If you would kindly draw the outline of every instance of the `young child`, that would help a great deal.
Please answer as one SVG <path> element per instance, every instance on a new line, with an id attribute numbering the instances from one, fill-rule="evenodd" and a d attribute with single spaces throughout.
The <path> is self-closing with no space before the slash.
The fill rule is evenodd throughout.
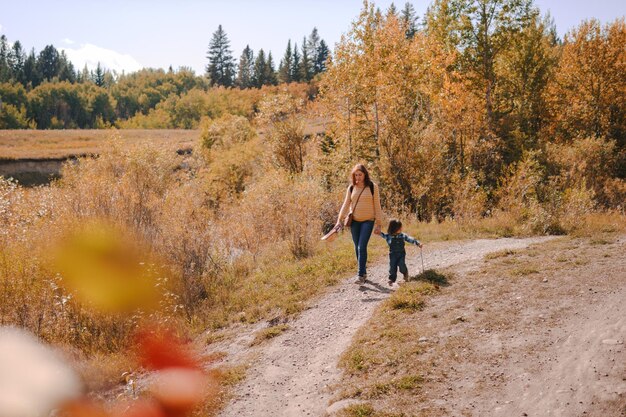
<path id="1" fill-rule="evenodd" d="M 381 232 L 380 236 L 386 240 L 389 246 L 389 259 L 390 263 L 388 284 L 391 286 L 395 283 L 397 274 L 398 267 L 406 282 L 409 278 L 408 270 L 405 261 L 406 252 L 405 251 L 405 241 L 409 243 L 417 245 L 421 248 L 423 245 L 417 240 L 403 233 L 402 232 L 402 222 L 396 219 L 392 219 L 389 223 L 387 231 L 387 234 Z"/>

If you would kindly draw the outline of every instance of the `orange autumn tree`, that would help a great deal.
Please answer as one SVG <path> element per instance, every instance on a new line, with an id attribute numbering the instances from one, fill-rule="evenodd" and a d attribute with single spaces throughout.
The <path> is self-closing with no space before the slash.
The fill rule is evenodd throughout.
<path id="1" fill-rule="evenodd" d="M 580 136 L 596 136 L 616 140 L 623 148 L 626 138 L 626 49 L 626 24 L 623 17 L 603 26 L 595 19 L 583 22 L 569 33 L 565 37 L 558 69 L 550 86 L 551 124 L 546 134 L 557 142 L 567 141 Z"/>
<path id="2" fill-rule="evenodd" d="M 560 187 L 587 188 L 601 205 L 612 207 L 623 205 L 626 194 L 626 157 L 624 148 L 626 143 L 626 62 L 626 23 L 623 18 L 602 26 L 598 20 L 585 21 L 565 36 L 558 68 L 549 89 L 550 122 L 543 131 L 543 140 L 547 143 L 554 143 L 549 149 L 549 160 L 555 175 L 560 176 Z"/>
<path id="3" fill-rule="evenodd" d="M 342 160 L 347 164 L 361 159 L 370 163 L 382 186 L 383 197 L 388 204 L 398 209 L 423 212 L 433 191 L 435 180 L 441 179 L 440 171 L 445 167 L 443 138 L 433 135 L 429 128 L 433 112 L 433 91 L 441 88 L 445 57 L 435 52 L 433 43 L 422 33 L 418 32 L 407 38 L 405 24 L 393 11 L 383 15 L 375 10 L 372 4 L 365 2 L 359 18 L 353 24 L 352 29 L 337 46 L 321 86 L 323 101 L 334 123 L 333 130 Z"/>

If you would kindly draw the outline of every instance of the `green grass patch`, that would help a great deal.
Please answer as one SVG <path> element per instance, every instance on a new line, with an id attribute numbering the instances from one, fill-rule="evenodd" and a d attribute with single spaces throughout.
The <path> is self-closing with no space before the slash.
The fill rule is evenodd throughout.
<path id="1" fill-rule="evenodd" d="M 339 414 L 339 416 L 344 417 L 371 417 L 375 416 L 375 411 L 373 407 L 369 404 L 354 404 L 342 410 Z"/>
<path id="2" fill-rule="evenodd" d="M 359 349 L 354 349 L 349 355 L 345 363 L 347 368 L 354 373 L 358 373 L 366 371 L 368 367 L 365 353 Z"/>
<path id="3" fill-rule="evenodd" d="M 436 289 L 436 286 L 448 286 L 452 277 L 451 273 L 443 273 L 437 270 L 429 269 L 411 278 L 411 281 L 419 281 L 434 284 L 434 289 Z"/>
<path id="4" fill-rule="evenodd" d="M 414 312 L 422 310 L 425 305 L 424 297 L 436 293 L 437 290 L 434 284 L 426 282 L 411 282 L 404 284 L 385 301 L 385 306 L 389 309 L 396 310 L 400 310 L 408 312 Z"/>

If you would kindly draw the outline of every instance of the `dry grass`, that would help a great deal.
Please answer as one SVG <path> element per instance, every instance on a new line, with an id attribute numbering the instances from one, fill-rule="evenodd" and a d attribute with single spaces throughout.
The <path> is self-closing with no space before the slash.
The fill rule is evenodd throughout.
<path id="1" fill-rule="evenodd" d="M 18 159 L 29 158 L 38 159 L 61 158 L 77 155 L 98 154 L 108 147 L 108 140 L 114 131 L 124 145 L 143 144 L 149 143 L 154 146 L 173 150 L 190 149 L 195 143 L 199 136 L 199 130 L 147 130 L 143 129 L 113 130 L 108 129 L 98 130 L 0 130 L 0 159 Z"/>
<path id="2" fill-rule="evenodd" d="M 136 368 L 138 360 L 134 355 L 130 355 L 127 351 L 118 353 L 108 354 L 95 353 L 91 358 L 76 361 L 79 373 L 86 384 L 89 391 L 104 391 L 113 389 L 121 385 L 127 384 L 131 378 L 131 372 Z"/>
<path id="3" fill-rule="evenodd" d="M 77 129 L 75 130 L 0 130 L 0 159 L 37 159 L 64 158 L 69 156 L 97 154 L 108 148 L 108 140 L 114 131 L 124 146 L 136 144 L 150 144 L 156 147 L 177 151 L 190 149 L 195 146 L 200 136 L 200 130 L 171 129 Z M 304 133 L 308 135 L 316 135 L 324 132 L 328 121 L 323 118 L 313 118 L 305 122 Z"/>
<path id="4" fill-rule="evenodd" d="M 488 260 L 511 256 L 512 255 L 516 255 L 517 251 L 509 249 L 494 252 L 486 255 L 484 258 Z"/>
<path id="5" fill-rule="evenodd" d="M 227 280 L 225 286 L 215 288 L 214 301 L 213 306 L 204 311 L 203 325 L 207 325 L 212 328 L 221 328 L 237 321 L 250 323 L 279 317 L 284 318 L 299 313 L 307 307 L 310 300 L 337 283 L 355 268 L 354 251 L 350 237 L 345 233 L 331 244 L 318 244 L 314 255 L 304 259 L 297 260 L 288 255 L 280 255 L 288 252 L 288 246 L 274 246 L 275 253 L 264 260 L 258 259 L 255 270 L 243 280 L 237 279 Z M 373 258 L 381 256 L 385 248 L 379 246 L 372 249 L 370 253 Z"/>
<path id="6" fill-rule="evenodd" d="M 404 228 L 405 232 L 417 238 L 424 243 L 436 241 L 445 241 L 484 238 L 496 238 L 501 237 L 524 236 L 533 235 L 528 231 L 524 230 L 513 222 L 513 220 L 501 214 L 500 216 L 475 219 L 470 222 L 458 221 L 447 219 L 441 222 L 434 221 L 428 222 L 419 222 L 412 220 L 405 221 Z"/>
<path id="7" fill-rule="evenodd" d="M 250 345 L 253 346 L 258 345 L 262 343 L 267 340 L 269 340 L 278 336 L 284 332 L 289 329 L 289 326 L 285 324 L 280 324 L 282 325 L 277 325 L 266 328 L 258 331 Z"/>

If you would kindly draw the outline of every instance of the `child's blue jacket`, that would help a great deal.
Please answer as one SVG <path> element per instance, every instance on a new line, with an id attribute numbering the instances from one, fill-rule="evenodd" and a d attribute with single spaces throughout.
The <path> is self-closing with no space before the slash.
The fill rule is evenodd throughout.
<path id="1" fill-rule="evenodd" d="M 401 233 L 395 235 L 391 235 L 381 232 L 380 236 L 386 240 L 389 246 L 391 252 L 405 252 L 405 241 L 412 244 L 418 245 L 421 243 L 412 237 L 405 234 Z"/>

